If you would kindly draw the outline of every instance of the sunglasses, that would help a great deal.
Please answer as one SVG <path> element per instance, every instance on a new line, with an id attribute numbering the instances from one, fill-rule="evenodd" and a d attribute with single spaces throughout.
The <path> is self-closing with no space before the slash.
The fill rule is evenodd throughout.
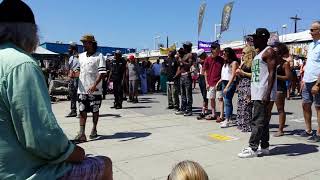
<path id="1" fill-rule="evenodd" d="M 317 28 L 315 29 L 310 29 L 310 32 L 313 32 L 320 29 Z"/>

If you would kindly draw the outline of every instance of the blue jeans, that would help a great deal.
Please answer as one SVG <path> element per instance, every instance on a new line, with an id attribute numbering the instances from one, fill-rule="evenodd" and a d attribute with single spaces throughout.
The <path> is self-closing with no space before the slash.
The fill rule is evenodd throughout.
<path id="1" fill-rule="evenodd" d="M 203 99 L 204 102 L 207 103 L 208 103 L 207 95 L 207 91 L 206 86 L 205 79 L 204 75 L 200 75 L 199 80 L 199 85 Z"/>
<path id="2" fill-rule="evenodd" d="M 232 116 L 233 112 L 233 106 L 232 101 L 236 88 L 236 82 L 234 82 L 230 85 L 229 89 L 228 89 L 226 94 L 223 94 L 224 106 L 225 115 L 226 119 L 228 119 L 230 120 Z M 222 82 L 222 92 L 228 83 L 228 81 L 224 80 Z"/>
<path id="3" fill-rule="evenodd" d="M 190 76 L 188 75 L 183 75 L 185 76 L 181 76 L 180 79 L 181 97 L 181 111 L 192 112 L 192 104 L 193 100 L 192 93 L 192 81 Z"/>
<path id="4" fill-rule="evenodd" d="M 76 103 L 78 99 L 78 95 L 77 94 L 79 79 L 78 78 L 74 78 L 69 81 L 69 94 L 71 102 L 70 108 L 72 112 L 77 112 L 77 108 Z"/>

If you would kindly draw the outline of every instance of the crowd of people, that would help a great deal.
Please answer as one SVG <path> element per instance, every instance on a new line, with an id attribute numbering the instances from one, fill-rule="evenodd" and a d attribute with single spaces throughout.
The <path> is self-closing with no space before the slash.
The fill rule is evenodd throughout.
<path id="1" fill-rule="evenodd" d="M 33 12 L 22 0 L 4 0 L 0 5 L 0 120 L 0 179 L 104 179 L 109 180 L 113 179 L 112 170 L 112 162 L 110 158 L 103 156 L 86 155 L 84 149 L 75 144 L 87 141 L 85 130 L 87 117 L 87 113 L 92 113 L 93 125 L 89 138 L 93 139 L 98 136 L 97 131 L 99 116 L 99 109 L 101 105 L 103 92 L 103 82 L 112 80 L 114 84 L 114 108 L 122 109 L 124 86 L 128 87 L 129 101 L 138 102 L 138 81 L 142 93 L 148 91 L 148 81 L 154 89 L 154 82 L 161 87 L 161 72 L 165 73 L 168 99 L 168 109 L 174 109 L 176 115 L 191 116 L 193 107 L 193 92 L 194 84 L 198 81 L 203 99 L 202 110 L 197 119 L 216 120 L 222 128 L 226 128 L 235 123 L 242 132 L 251 132 L 248 147 L 244 149 L 237 155 L 241 158 L 249 158 L 269 154 L 269 125 L 273 104 L 276 104 L 279 115 L 279 129 L 275 136 L 283 136 L 286 118 L 284 110 L 285 100 L 297 87 L 297 93 L 301 93 L 303 112 L 307 129 L 296 135 L 308 138 L 309 142 L 320 142 L 320 20 L 311 24 L 310 33 L 313 39 L 309 46 L 307 61 L 301 63 L 299 59 L 288 60 L 289 51 L 285 44 L 277 42 L 268 42 L 271 33 L 265 28 L 256 28 L 256 33 L 249 36 L 246 46 L 243 50 L 242 58 L 238 59 L 234 51 L 230 48 L 220 49 L 220 44 L 216 42 L 211 44 L 211 52 L 207 53 L 202 50 L 192 53 L 192 43 L 187 42 L 177 51 L 170 51 L 166 60 L 162 63 L 158 62 L 152 65 L 146 61 L 139 64 L 134 56 L 128 57 L 128 62 L 121 57 L 121 52 L 116 51 L 114 60 L 108 62 L 101 53 L 97 52 L 97 42 L 93 35 L 85 35 L 81 38 L 85 51 L 79 54 L 76 50 L 76 46 L 72 44 L 69 49 L 70 55 L 68 77 L 72 93 L 71 112 L 68 116 L 77 116 L 77 100 L 80 114 L 79 131 L 74 141 L 70 141 L 59 126 L 51 108 L 50 98 L 44 76 L 38 64 L 30 55 L 36 48 L 39 40 L 37 28 Z M 175 166 L 168 176 L 169 180 L 184 179 L 208 179 L 207 174 L 199 164 L 191 161 L 183 161 Z M 317 132 L 313 134 L 311 125 L 312 103 L 315 104 L 318 126 Z M 237 116 L 233 119 L 233 98 L 236 91 L 238 93 Z M 152 81 L 148 80 L 148 68 L 152 70 Z M 212 108 L 209 112 L 209 101 Z M 220 106 L 216 108 L 216 100 Z"/>

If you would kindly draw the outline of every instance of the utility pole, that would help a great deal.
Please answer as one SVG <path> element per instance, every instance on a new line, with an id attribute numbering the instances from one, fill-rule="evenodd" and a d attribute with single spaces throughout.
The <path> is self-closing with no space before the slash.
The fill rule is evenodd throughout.
<path id="1" fill-rule="evenodd" d="M 294 33 L 297 33 L 297 22 L 302 19 L 297 17 L 299 16 L 297 15 L 294 17 L 290 17 L 290 19 L 294 20 L 295 24 L 295 28 Z"/>
<path id="2" fill-rule="evenodd" d="M 168 35 L 166 41 L 167 45 L 166 43 L 168 49 L 169 45 L 169 39 Z"/>

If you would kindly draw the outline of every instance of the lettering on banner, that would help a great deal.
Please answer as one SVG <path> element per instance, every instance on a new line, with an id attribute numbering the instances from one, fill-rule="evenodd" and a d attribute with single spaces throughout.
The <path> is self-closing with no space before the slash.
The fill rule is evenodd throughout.
<path id="1" fill-rule="evenodd" d="M 260 59 L 257 59 L 253 61 L 252 70 L 252 82 L 258 83 L 259 81 L 260 83 Z"/>

